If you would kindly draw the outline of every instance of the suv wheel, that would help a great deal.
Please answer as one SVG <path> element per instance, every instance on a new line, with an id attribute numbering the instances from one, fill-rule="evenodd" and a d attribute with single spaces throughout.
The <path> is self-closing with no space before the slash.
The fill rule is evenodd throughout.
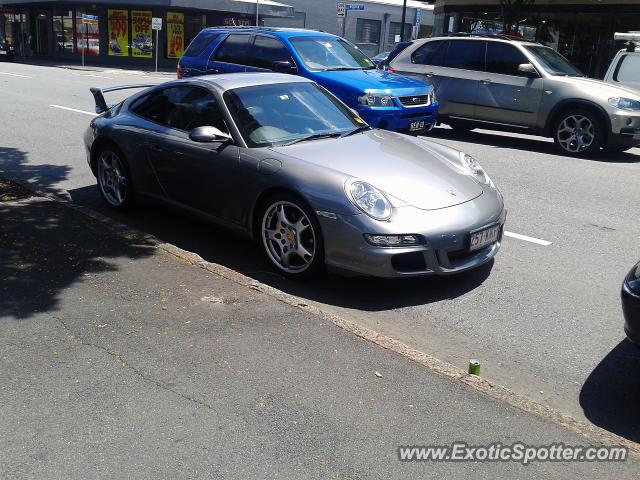
<path id="1" fill-rule="evenodd" d="M 555 144 L 567 155 L 576 156 L 588 156 L 592 155 L 600 150 L 604 143 L 605 132 L 601 121 L 597 114 L 585 109 L 573 109 L 562 113 L 557 120 L 553 130 Z"/>
<path id="2" fill-rule="evenodd" d="M 470 123 L 458 122 L 452 122 L 448 124 L 453 130 L 459 132 L 464 133 L 473 131 L 475 127 L 471 124 Z"/>

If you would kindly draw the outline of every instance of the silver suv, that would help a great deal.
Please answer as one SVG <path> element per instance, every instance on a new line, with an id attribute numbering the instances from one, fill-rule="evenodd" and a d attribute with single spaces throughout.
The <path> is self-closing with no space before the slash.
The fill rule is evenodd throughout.
<path id="1" fill-rule="evenodd" d="M 551 48 L 533 42 L 519 41 L 503 37 L 452 36 L 418 40 L 404 50 L 390 64 L 392 71 L 419 78 L 433 84 L 440 104 L 439 120 L 455 129 L 470 130 L 476 127 L 525 133 L 553 137 L 556 144 L 566 155 L 589 156 L 600 150 L 623 151 L 640 144 L 640 91 L 611 85 L 598 80 L 586 78 L 562 56 Z"/>

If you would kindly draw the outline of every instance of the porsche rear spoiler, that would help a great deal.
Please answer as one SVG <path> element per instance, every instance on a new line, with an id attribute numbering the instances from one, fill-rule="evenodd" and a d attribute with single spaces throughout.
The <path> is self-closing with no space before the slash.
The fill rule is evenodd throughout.
<path id="1" fill-rule="evenodd" d="M 107 104 L 104 97 L 104 93 L 121 90 L 146 88 L 155 86 L 158 84 L 131 84 L 129 85 L 120 85 L 108 87 L 91 87 L 90 90 L 94 98 L 95 102 L 95 110 L 97 114 L 103 113 L 108 110 L 112 106 Z"/>

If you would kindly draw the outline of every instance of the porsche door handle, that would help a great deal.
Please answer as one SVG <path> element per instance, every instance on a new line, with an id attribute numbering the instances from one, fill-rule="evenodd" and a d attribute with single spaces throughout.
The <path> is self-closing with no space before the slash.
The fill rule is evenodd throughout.
<path id="1" fill-rule="evenodd" d="M 485 85 L 488 85 L 492 83 L 491 79 L 483 79 L 485 80 L 481 80 L 481 83 Z"/>
<path id="2" fill-rule="evenodd" d="M 150 150 L 154 151 L 155 152 L 161 152 L 164 150 L 158 145 L 154 144 L 150 144 L 149 146 Z"/>

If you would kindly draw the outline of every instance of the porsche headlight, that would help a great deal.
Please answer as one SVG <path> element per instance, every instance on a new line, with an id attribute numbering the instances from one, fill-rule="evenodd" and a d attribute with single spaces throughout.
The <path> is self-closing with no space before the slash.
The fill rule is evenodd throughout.
<path id="1" fill-rule="evenodd" d="M 348 197 L 353 204 L 364 213 L 377 220 L 388 220 L 391 215 L 392 207 L 390 202 L 383 193 L 368 183 L 361 181 L 353 181 L 346 184 L 346 192 Z"/>
<path id="2" fill-rule="evenodd" d="M 482 183 L 491 187 L 495 187 L 493 182 L 488 175 L 474 157 L 470 155 L 460 151 L 460 158 L 464 169 L 471 175 L 475 178 Z"/>
<path id="3" fill-rule="evenodd" d="M 633 111 L 640 110 L 640 101 L 632 99 L 621 97 L 612 97 L 608 99 L 608 103 L 616 108 L 624 110 L 631 110 Z"/>
<path id="4" fill-rule="evenodd" d="M 365 106 L 372 107 L 389 107 L 393 106 L 392 96 L 386 95 L 374 94 L 366 93 L 357 97 L 358 103 Z"/>

